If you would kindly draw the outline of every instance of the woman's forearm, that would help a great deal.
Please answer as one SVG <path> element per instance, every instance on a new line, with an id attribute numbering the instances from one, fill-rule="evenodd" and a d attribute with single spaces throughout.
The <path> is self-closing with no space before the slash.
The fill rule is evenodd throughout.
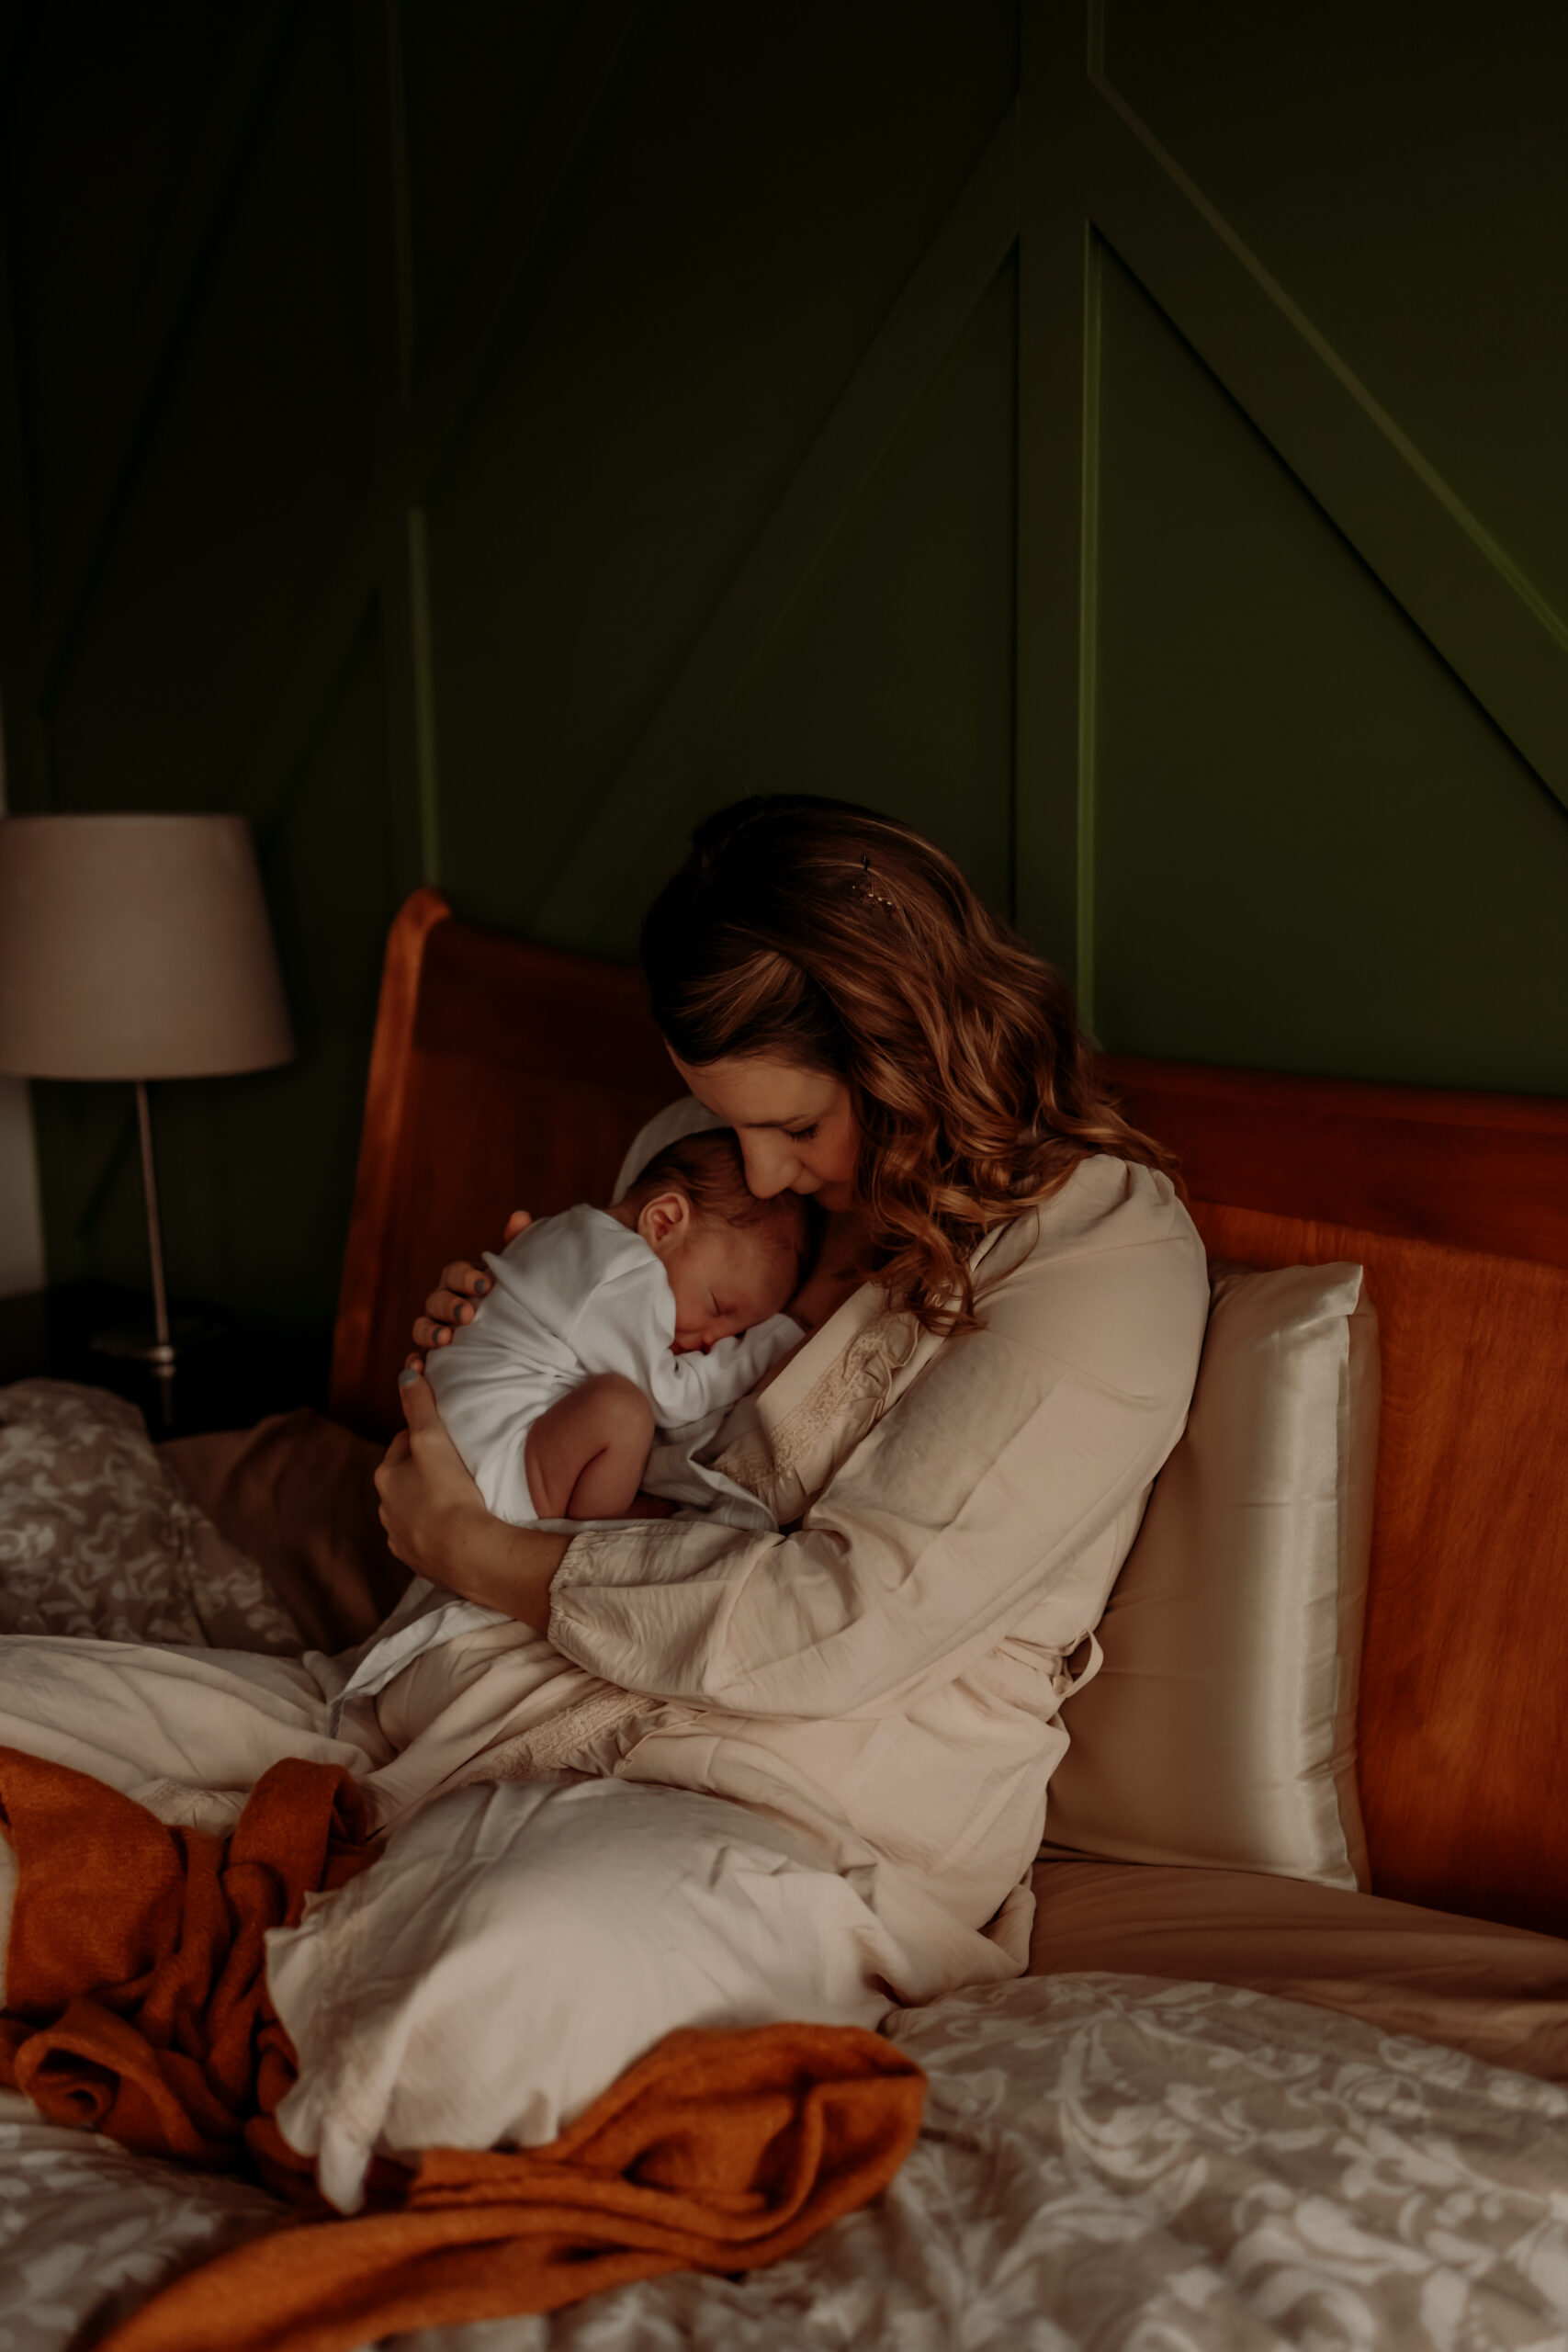
<path id="1" fill-rule="evenodd" d="M 466 1599 L 505 1613 L 540 1633 L 547 1633 L 550 1610 L 548 1588 L 571 1539 L 506 1522 L 491 1515 L 440 1420 L 428 1384 L 417 1372 L 407 1371 L 400 1377 L 400 1394 L 409 1428 L 395 1440 L 374 1478 L 389 1549 L 410 1570 Z"/>
<path id="2" fill-rule="evenodd" d="M 501 1611 L 543 1634 L 548 1633 L 550 1584 L 571 1539 L 568 1536 L 509 1525 L 487 1514 L 482 1520 L 469 1513 L 450 1530 L 449 1541 L 441 1546 L 440 1581 L 463 1598 Z"/>

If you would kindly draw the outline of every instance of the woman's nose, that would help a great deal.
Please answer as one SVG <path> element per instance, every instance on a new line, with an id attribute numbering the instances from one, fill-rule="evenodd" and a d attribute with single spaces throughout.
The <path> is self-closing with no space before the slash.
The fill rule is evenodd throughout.
<path id="1" fill-rule="evenodd" d="M 740 1139 L 748 1186 L 754 1197 L 761 1199 L 772 1198 L 787 1187 L 796 1170 L 795 1156 L 778 1143 L 764 1136 L 743 1135 Z"/>

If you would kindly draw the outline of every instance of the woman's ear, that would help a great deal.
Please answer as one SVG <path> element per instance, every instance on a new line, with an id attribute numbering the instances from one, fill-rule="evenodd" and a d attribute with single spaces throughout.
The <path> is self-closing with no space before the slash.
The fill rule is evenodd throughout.
<path id="1" fill-rule="evenodd" d="M 636 1230 L 656 1251 L 661 1252 L 688 1233 L 693 1220 L 692 1204 L 686 1195 L 678 1190 L 670 1190 L 653 1196 L 643 1204 L 637 1216 Z"/>

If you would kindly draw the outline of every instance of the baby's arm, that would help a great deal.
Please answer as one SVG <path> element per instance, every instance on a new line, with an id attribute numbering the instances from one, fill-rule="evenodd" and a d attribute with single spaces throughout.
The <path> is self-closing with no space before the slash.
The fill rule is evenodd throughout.
<path id="1" fill-rule="evenodd" d="M 698 1350 L 676 1355 L 668 1345 L 671 1327 L 664 1273 L 655 1261 L 648 1270 L 605 1285 L 595 1296 L 592 1322 L 585 1316 L 577 1334 L 578 1351 L 587 1371 L 618 1374 L 633 1381 L 649 1396 L 659 1426 L 676 1429 L 738 1402 L 774 1363 L 801 1343 L 803 1329 L 787 1315 L 776 1315 L 741 1333 L 716 1342 L 705 1354 Z"/>
<path id="2" fill-rule="evenodd" d="M 661 1426 L 677 1427 L 739 1402 L 782 1357 L 796 1349 L 805 1335 L 801 1326 L 782 1313 L 738 1335 L 717 1341 L 709 1351 L 675 1354 L 667 1349 L 654 1369 L 653 1401 L 658 1420 Z"/>
<path id="3" fill-rule="evenodd" d="M 525 1452 L 527 1483 L 539 1516 L 545 1520 L 620 1518 L 633 1510 L 654 1436 L 654 1410 L 647 1396 L 630 1381 L 615 1374 L 592 1374 L 547 1409 L 529 1429 Z"/>

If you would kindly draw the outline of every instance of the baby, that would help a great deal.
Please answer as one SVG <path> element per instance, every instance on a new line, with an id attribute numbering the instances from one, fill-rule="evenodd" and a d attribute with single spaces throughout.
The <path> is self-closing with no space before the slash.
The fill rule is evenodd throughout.
<path id="1" fill-rule="evenodd" d="M 801 1280 L 807 1243 L 806 1206 L 793 1193 L 760 1202 L 748 1190 L 739 1146 L 729 1129 L 685 1136 L 658 1154 L 613 1209 L 579 1206 L 533 1225 L 487 1262 L 493 1284 L 470 1322 L 426 1363 L 444 1422 L 491 1510 L 512 1524 L 625 1516 L 637 1492 L 657 1430 L 679 1428 L 737 1402 L 804 1334 L 783 1310 Z"/>

